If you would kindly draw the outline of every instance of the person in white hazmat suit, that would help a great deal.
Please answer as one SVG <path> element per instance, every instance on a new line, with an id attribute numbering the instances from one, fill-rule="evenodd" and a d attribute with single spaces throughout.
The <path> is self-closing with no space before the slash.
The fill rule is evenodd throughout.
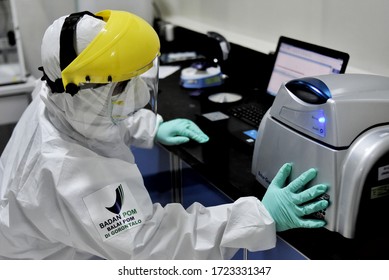
<path id="1" fill-rule="evenodd" d="M 324 209 L 329 205 L 326 201 L 313 202 L 309 200 L 326 192 L 327 186 L 319 184 L 302 191 L 303 186 L 317 175 L 312 168 L 285 187 L 285 182 L 292 168 L 291 164 L 284 164 L 261 201 L 254 197 L 241 198 L 230 204 L 208 207 L 195 203 L 187 209 L 176 203 L 169 204 L 164 207 L 151 201 L 129 146 L 151 147 L 155 141 L 170 146 L 193 140 L 203 144 L 209 138 L 192 122 L 183 118 L 164 122 L 155 111 L 158 71 L 159 40 L 153 28 L 144 20 L 128 12 L 105 10 L 95 14 L 84 12 L 60 17 L 46 30 L 42 43 L 43 78 L 37 85 L 33 94 L 37 96 L 26 110 L 17 125 L 1 157 L 0 180 L 0 259 L 230 259 L 240 247 L 253 251 L 270 249 L 275 246 L 277 231 L 300 227 L 314 228 L 323 226 L 325 221 L 304 219 L 304 215 Z"/>

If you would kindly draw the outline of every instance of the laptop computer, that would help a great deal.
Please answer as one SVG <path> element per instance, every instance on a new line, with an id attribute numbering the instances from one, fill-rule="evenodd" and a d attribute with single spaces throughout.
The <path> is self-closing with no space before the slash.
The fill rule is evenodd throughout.
<path id="1" fill-rule="evenodd" d="M 263 116 L 271 106 L 280 87 L 284 83 L 290 80 L 303 77 L 330 74 L 340 74 L 345 72 L 349 59 L 349 55 L 344 52 L 309 43 L 283 36 L 279 38 L 276 50 L 274 54 L 274 63 L 271 72 L 270 78 L 268 82 L 266 92 L 254 97 L 250 102 L 244 102 L 230 108 L 227 111 L 223 112 L 230 116 L 228 130 L 235 136 L 247 144 L 253 146 L 256 138 L 258 127 Z"/>

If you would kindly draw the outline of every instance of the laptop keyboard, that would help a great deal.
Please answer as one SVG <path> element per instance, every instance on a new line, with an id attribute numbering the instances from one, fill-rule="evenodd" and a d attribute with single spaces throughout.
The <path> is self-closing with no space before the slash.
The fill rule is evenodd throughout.
<path id="1" fill-rule="evenodd" d="M 243 121 L 256 128 L 260 126 L 259 125 L 263 117 L 267 110 L 267 108 L 262 107 L 260 104 L 256 103 L 246 103 L 235 107 L 231 108 L 229 112 L 230 114 L 231 115 Z"/>

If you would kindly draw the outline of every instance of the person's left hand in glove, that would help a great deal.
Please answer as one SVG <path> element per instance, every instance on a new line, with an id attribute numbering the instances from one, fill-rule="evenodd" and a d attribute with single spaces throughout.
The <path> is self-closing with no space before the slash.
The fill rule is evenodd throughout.
<path id="1" fill-rule="evenodd" d="M 197 141 L 199 143 L 203 143 L 208 142 L 209 138 L 195 123 L 190 120 L 186 119 L 182 119 L 174 119 L 166 122 L 162 122 L 159 126 L 156 136 L 156 140 L 160 143 L 166 145 L 177 145 L 185 143 L 191 140 Z"/>
<path id="2" fill-rule="evenodd" d="M 323 220 L 313 219 L 306 219 L 305 216 L 328 208 L 329 202 L 325 200 L 320 200 L 316 201 L 315 199 L 328 191 L 328 185 L 320 184 L 305 189 L 306 184 L 315 178 L 317 174 L 317 170 L 313 168 L 306 171 L 286 186 L 285 183 L 291 172 L 293 166 L 289 163 L 285 163 L 280 169 L 272 181 L 265 194 L 262 200 L 262 202 L 276 223 L 276 229 L 278 232 L 294 228 L 317 228 L 322 227 L 327 223 Z"/>

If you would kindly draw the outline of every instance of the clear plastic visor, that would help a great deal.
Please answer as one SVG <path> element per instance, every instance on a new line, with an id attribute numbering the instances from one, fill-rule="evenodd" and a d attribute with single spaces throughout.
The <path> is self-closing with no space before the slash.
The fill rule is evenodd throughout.
<path id="1" fill-rule="evenodd" d="M 149 109 L 157 116 L 158 81 L 159 61 L 158 57 L 154 59 L 154 60 L 150 69 L 141 75 L 127 80 L 114 83 L 112 87 L 111 96 L 111 117 L 115 124 L 116 123 L 128 117 L 141 109 Z"/>
<path id="2" fill-rule="evenodd" d="M 145 80 L 148 87 L 150 93 L 150 97 L 149 104 L 151 110 L 156 114 L 157 114 L 157 106 L 158 92 L 159 72 L 159 57 L 156 57 L 153 61 L 153 65 L 150 69 L 140 76 L 142 78 Z"/>

